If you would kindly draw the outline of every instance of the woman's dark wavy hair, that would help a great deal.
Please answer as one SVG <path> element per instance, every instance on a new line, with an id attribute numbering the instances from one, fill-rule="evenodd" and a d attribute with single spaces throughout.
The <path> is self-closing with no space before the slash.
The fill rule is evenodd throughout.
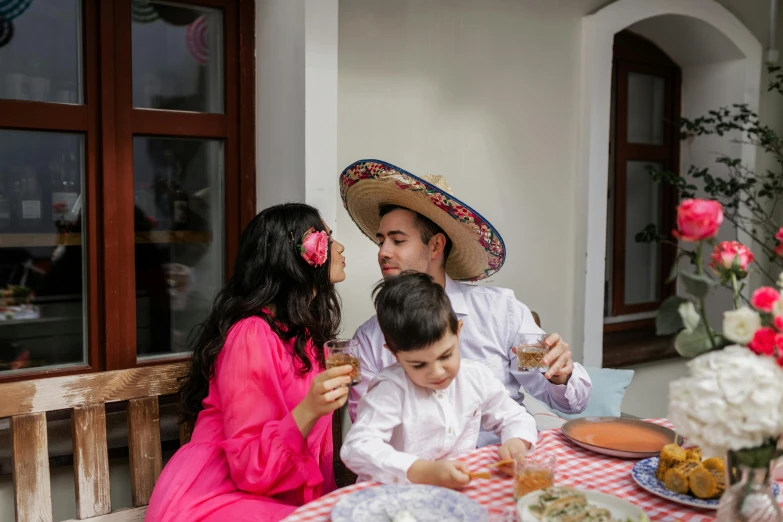
<path id="1" fill-rule="evenodd" d="M 182 421 L 193 424 L 202 408 L 202 401 L 207 396 L 210 381 L 214 378 L 216 360 L 224 345 L 228 333 L 232 326 L 242 319 L 257 316 L 266 321 L 277 335 L 286 340 L 295 339 L 292 355 L 296 360 L 300 376 L 312 371 L 314 363 L 324 368 L 323 344 L 337 333 L 341 319 L 340 300 L 329 278 L 331 250 L 325 264 L 313 268 L 300 255 L 298 245 L 306 231 L 312 227 L 317 231 L 326 230 L 317 209 L 297 202 L 268 207 L 253 219 L 242 234 L 232 277 L 216 297 L 208 317 L 192 334 L 193 357 L 190 370 L 181 383 Z M 309 340 L 317 348 L 312 355 L 306 348 Z M 275 310 L 274 316 L 263 312 L 264 307 Z"/>

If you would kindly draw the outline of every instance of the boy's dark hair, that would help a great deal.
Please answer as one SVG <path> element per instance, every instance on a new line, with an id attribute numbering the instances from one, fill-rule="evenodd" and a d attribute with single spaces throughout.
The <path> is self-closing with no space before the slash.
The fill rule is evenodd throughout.
<path id="1" fill-rule="evenodd" d="M 420 235 L 422 242 L 426 245 L 433 236 L 439 233 L 443 234 L 446 240 L 446 243 L 443 250 L 444 254 L 443 259 L 445 264 L 452 248 L 452 243 L 448 235 L 438 225 L 428 218 L 417 212 L 398 205 L 389 204 L 380 206 L 379 213 L 379 217 L 383 217 L 393 211 L 398 209 L 409 210 L 416 215 L 414 223 Z"/>
<path id="2" fill-rule="evenodd" d="M 392 352 L 405 352 L 423 349 L 442 339 L 448 330 L 457 335 L 458 329 L 458 320 L 444 289 L 427 274 L 414 271 L 405 271 L 398 276 L 377 284 L 373 292 L 378 321 L 388 347 Z"/>

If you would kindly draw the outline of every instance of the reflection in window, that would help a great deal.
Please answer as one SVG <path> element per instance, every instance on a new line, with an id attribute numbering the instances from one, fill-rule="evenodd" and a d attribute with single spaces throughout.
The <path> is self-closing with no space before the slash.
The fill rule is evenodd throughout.
<path id="1" fill-rule="evenodd" d="M 0 0 L 0 98 L 4 99 L 77 104 L 82 103 L 81 0 Z"/>
<path id="2" fill-rule="evenodd" d="M 223 113 L 223 13 L 216 9 L 178 5 L 165 2 L 136 0 L 132 4 L 132 39 L 133 103 L 135 107 L 200 112 Z"/>
<path id="3" fill-rule="evenodd" d="M 83 137 L 77 134 L 0 130 L 0 228 L 0 373 L 28 368 L 85 362 L 85 347 L 84 250 L 82 212 L 83 174 Z"/>
<path id="4" fill-rule="evenodd" d="M 161 355 L 187 351 L 187 338 L 193 328 L 205 319 L 215 295 L 223 285 L 224 265 L 224 223 L 223 184 L 224 146 L 219 140 L 135 137 L 134 142 L 134 194 L 136 221 L 135 267 L 137 294 L 137 348 L 139 356 Z"/>

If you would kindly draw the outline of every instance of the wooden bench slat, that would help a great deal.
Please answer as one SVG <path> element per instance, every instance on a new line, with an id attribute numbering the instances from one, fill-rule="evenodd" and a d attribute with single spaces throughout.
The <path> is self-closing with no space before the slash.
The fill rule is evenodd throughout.
<path id="1" fill-rule="evenodd" d="M 129 400 L 128 410 L 129 445 L 132 498 L 134 506 L 143 506 L 148 504 L 155 483 L 162 470 L 162 454 L 159 419 L 159 407 L 157 397 Z"/>
<path id="2" fill-rule="evenodd" d="M 105 406 L 101 403 L 74 408 L 72 417 L 73 421 L 74 469 L 77 515 L 79 519 L 103 515 L 111 512 L 111 499 L 106 428 Z"/>
<path id="3" fill-rule="evenodd" d="M 89 522 L 143 522 L 146 513 L 147 507 L 132 508 L 119 510 L 113 513 L 98 516 L 90 519 Z M 77 519 L 73 519 L 65 522 L 81 522 Z"/>
<path id="4" fill-rule="evenodd" d="M 175 394 L 179 388 L 178 378 L 187 372 L 190 362 L 184 362 L 171 364 L 63 377 L 0 384 L 0 418 L 18 415 L 68 409 L 87 404 L 118 402 L 144 397 Z"/>
<path id="5" fill-rule="evenodd" d="M 12 454 L 12 467 L 16 516 L 18 522 L 51 522 L 53 518 L 48 453 L 46 418 L 43 412 L 34 414 L 15 416 L 11 418 Z"/>

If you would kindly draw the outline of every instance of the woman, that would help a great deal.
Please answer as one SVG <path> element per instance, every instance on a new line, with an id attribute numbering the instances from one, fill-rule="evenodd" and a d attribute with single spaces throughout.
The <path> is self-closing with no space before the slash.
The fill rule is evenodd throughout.
<path id="1" fill-rule="evenodd" d="M 286 204 L 268 208 L 255 217 L 242 236 L 232 278 L 217 296 L 210 314 L 198 331 L 190 371 L 180 388 L 185 422 L 196 422 L 191 442 L 179 449 L 162 472 L 154 490 L 145 520 L 154 522 L 197 521 L 279 521 L 301 505 L 335 489 L 332 466 L 331 413 L 342 406 L 347 400 L 350 365 L 324 371 L 324 342 L 335 336 L 340 322 L 340 303 L 333 284 L 345 280 L 343 246 L 330 238 L 331 233 L 314 208 L 303 204 Z"/>

